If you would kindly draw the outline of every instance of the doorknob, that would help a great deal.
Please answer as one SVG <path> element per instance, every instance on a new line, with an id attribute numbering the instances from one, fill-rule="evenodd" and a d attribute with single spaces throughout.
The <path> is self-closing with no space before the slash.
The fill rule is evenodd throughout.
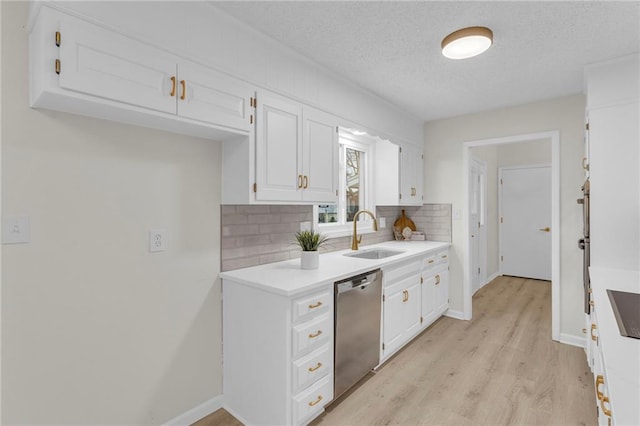
<path id="1" fill-rule="evenodd" d="M 545 232 L 550 232 L 550 229 L 552 228 L 548 227 L 544 227 L 546 228 L 541 228 L 538 230 Z"/>

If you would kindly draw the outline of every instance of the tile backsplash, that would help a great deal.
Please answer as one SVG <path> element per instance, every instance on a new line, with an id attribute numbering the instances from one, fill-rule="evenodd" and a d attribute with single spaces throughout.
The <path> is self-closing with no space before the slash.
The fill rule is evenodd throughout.
<path id="1" fill-rule="evenodd" d="M 222 241 L 222 261 L 221 270 L 225 271 L 301 257 L 300 250 L 296 244 L 294 235 L 300 228 L 300 222 L 312 221 L 312 206 L 277 205 L 223 205 L 221 209 Z M 386 227 L 375 233 L 363 235 L 362 246 L 393 240 L 393 224 L 401 213 L 401 209 L 405 208 L 405 214 L 413 220 L 418 230 L 425 231 L 428 240 L 451 242 L 451 204 L 427 204 L 420 207 L 379 206 L 376 210 L 376 217 L 386 218 Z M 330 239 L 321 249 L 321 253 L 347 249 L 351 246 L 350 236 Z"/>

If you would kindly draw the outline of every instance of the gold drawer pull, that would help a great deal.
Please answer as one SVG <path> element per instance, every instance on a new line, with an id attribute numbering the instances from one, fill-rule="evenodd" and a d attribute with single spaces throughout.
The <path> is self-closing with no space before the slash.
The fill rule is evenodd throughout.
<path id="1" fill-rule="evenodd" d="M 443 259 L 447 258 L 447 255 L 443 255 L 441 256 Z"/>
<path id="2" fill-rule="evenodd" d="M 313 334 L 309 334 L 308 337 L 311 338 L 315 338 L 321 335 L 322 334 L 322 330 L 318 330 L 317 332 Z"/>
<path id="3" fill-rule="evenodd" d="M 317 308 L 323 305 L 324 304 L 320 301 L 319 300 L 316 304 L 312 304 L 308 305 L 308 308 L 311 309 Z"/>
<path id="4" fill-rule="evenodd" d="M 298 176 L 298 189 L 301 189 L 303 186 L 303 176 L 304 175 L 300 174 Z"/>
<path id="5" fill-rule="evenodd" d="M 308 183 L 309 181 L 308 176 L 304 175 L 303 178 L 304 182 L 303 187 L 303 189 L 307 189 L 308 187 Z"/>
<path id="6" fill-rule="evenodd" d="M 429 262 L 427 263 L 431 264 L 435 262 L 433 261 L 435 260 L 431 259 L 427 261 Z"/>
<path id="7" fill-rule="evenodd" d="M 318 395 L 317 399 L 314 401 L 308 403 L 308 405 L 312 407 L 318 404 L 323 399 L 322 395 Z"/>
<path id="8" fill-rule="evenodd" d="M 435 285 L 439 285 L 440 283 L 440 281 L 441 279 L 439 274 L 435 276 L 436 281 Z"/>
<path id="9" fill-rule="evenodd" d="M 313 372 L 317 370 L 322 367 L 322 363 L 318 362 L 316 366 L 314 367 L 309 367 L 308 370 L 309 372 Z"/>
<path id="10" fill-rule="evenodd" d="M 602 375 L 598 375 L 595 382 L 596 392 L 598 400 L 602 400 L 604 397 L 604 393 L 599 390 L 600 385 L 604 385 L 604 378 Z"/>
<path id="11" fill-rule="evenodd" d="M 593 334 L 595 333 L 593 333 L 597 328 L 596 324 L 592 324 L 591 327 L 591 339 L 596 342 L 598 341 L 598 337 Z"/>
<path id="12" fill-rule="evenodd" d="M 600 401 L 600 406 L 603 412 L 607 417 L 611 417 L 612 411 L 606 408 L 605 408 L 604 404 L 609 402 L 609 398 L 607 396 L 603 396 L 601 400 Z"/>

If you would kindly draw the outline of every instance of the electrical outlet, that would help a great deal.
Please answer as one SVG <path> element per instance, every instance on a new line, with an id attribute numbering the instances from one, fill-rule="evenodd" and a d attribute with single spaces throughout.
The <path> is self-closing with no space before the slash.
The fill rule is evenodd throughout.
<path id="1" fill-rule="evenodd" d="M 159 252 L 167 250 L 167 242 L 166 231 L 162 229 L 155 229 L 149 231 L 149 235 L 148 248 L 149 252 Z"/>
<path id="2" fill-rule="evenodd" d="M 2 220 L 2 243 L 5 244 L 30 243 L 30 221 L 29 216 L 4 216 Z"/>
<path id="3" fill-rule="evenodd" d="M 307 222 L 300 222 L 300 231 L 311 231 L 311 222 L 309 221 L 305 221 Z"/>
<path id="4" fill-rule="evenodd" d="M 384 217 L 380 217 L 378 220 L 378 224 L 380 229 L 382 229 L 386 228 L 386 218 Z"/>

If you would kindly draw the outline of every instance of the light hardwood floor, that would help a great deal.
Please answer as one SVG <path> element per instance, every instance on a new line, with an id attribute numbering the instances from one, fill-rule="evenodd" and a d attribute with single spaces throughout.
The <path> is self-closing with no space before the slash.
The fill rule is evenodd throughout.
<path id="1" fill-rule="evenodd" d="M 597 423 L 593 385 L 583 349 L 551 341 L 551 286 L 549 282 L 504 276 L 496 279 L 477 292 L 473 299 L 473 321 L 460 321 L 445 317 L 436 322 L 393 358 L 344 396 L 328 407 L 326 413 L 314 421 L 312 425 L 419 425 L 588 425 Z M 223 409 L 195 424 L 199 426 L 240 424 Z"/>

